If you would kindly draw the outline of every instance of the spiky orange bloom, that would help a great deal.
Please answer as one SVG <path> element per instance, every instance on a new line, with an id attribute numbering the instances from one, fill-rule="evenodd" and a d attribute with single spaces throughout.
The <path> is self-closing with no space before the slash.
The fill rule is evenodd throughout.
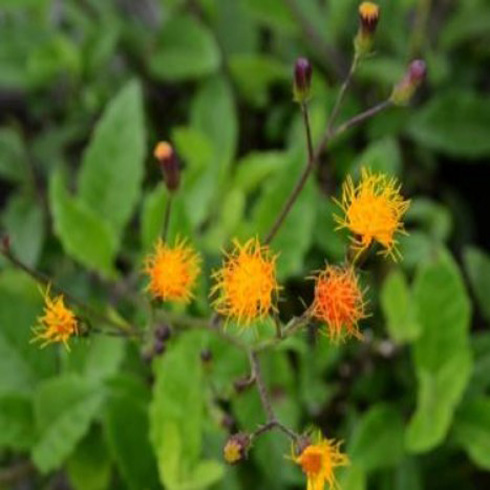
<path id="1" fill-rule="evenodd" d="M 349 465 L 349 461 L 348 456 L 340 452 L 340 443 L 333 440 L 329 440 L 319 436 L 317 442 L 306 447 L 299 456 L 294 457 L 294 461 L 300 465 L 307 478 L 307 490 L 323 490 L 327 482 L 329 486 L 329 490 L 334 490 L 339 488 L 334 472 L 336 467 Z"/>
<path id="2" fill-rule="evenodd" d="M 155 298 L 161 299 L 164 301 L 173 301 L 185 303 L 189 302 L 193 296 L 192 291 L 200 271 L 200 258 L 193 248 L 187 245 L 185 240 L 177 240 L 175 246 L 171 247 L 160 239 L 156 244 L 154 252 L 147 257 L 145 261 L 144 271 L 148 274 L 150 281 L 147 288 Z"/>
<path id="3" fill-rule="evenodd" d="M 75 315 L 70 309 L 65 306 L 63 295 L 56 296 L 53 300 L 50 296 L 48 287 L 44 295 L 45 304 L 44 311 L 44 316 L 38 318 L 39 324 L 33 328 L 34 336 L 31 342 L 41 342 L 41 348 L 51 343 L 63 343 L 65 347 L 69 350 L 68 340 L 74 335 L 78 334 L 78 323 Z"/>
<path id="4" fill-rule="evenodd" d="M 410 205 L 410 200 L 404 200 L 400 193 L 400 186 L 395 178 L 390 178 L 383 174 L 375 174 L 364 168 L 361 172 L 361 180 L 356 187 L 350 175 L 343 185 L 342 202 L 336 201 L 345 213 L 345 218 L 335 216 L 336 221 L 340 224 L 340 228 L 346 227 L 357 236 L 354 240 L 353 248 L 356 252 L 356 258 L 375 241 L 379 243 L 385 248 L 384 255 L 390 255 L 395 261 L 400 254 L 396 247 L 395 232 L 405 233 L 401 220 Z"/>
<path id="5" fill-rule="evenodd" d="M 260 245 L 257 238 L 249 240 L 242 246 L 237 239 L 233 242 L 235 249 L 227 256 L 222 268 L 213 274 L 216 283 L 210 294 L 218 296 L 212 303 L 218 313 L 243 325 L 248 325 L 254 321 L 265 317 L 273 308 L 273 301 L 274 295 L 279 289 L 276 279 L 276 257 L 270 253 L 269 247 Z"/>
<path id="6" fill-rule="evenodd" d="M 330 338 L 334 341 L 340 340 L 343 336 L 344 328 L 347 335 L 363 338 L 358 329 L 358 321 L 365 317 L 365 305 L 362 291 L 358 283 L 357 277 L 352 267 L 327 266 L 315 279 L 315 291 L 312 312 L 313 316 L 327 325 Z"/>

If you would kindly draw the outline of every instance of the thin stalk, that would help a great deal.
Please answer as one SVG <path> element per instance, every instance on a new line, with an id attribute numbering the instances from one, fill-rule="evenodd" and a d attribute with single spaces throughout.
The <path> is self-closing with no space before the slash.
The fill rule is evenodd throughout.
<path id="1" fill-rule="evenodd" d="M 339 126 L 338 128 L 333 131 L 333 136 L 337 136 L 343 133 L 347 130 L 374 116 L 379 113 L 388 108 L 392 106 L 392 102 L 388 99 L 357 115 L 353 117 Z"/>
<path id="2" fill-rule="evenodd" d="M 273 410 L 271 401 L 266 387 L 262 375 L 260 365 L 257 353 L 255 351 L 251 351 L 249 356 L 252 369 L 252 374 L 256 382 L 257 387 L 263 408 L 266 413 L 268 423 L 272 422 L 277 423 L 276 418 Z"/>
<path id="3" fill-rule="evenodd" d="M 163 227 L 162 238 L 164 242 L 167 240 L 171 215 L 173 198 L 172 193 L 169 193 L 167 204 L 165 211 Z"/>

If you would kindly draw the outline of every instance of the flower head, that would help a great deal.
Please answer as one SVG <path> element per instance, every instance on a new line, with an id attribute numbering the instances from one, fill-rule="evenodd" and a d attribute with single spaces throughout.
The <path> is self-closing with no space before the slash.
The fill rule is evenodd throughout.
<path id="1" fill-rule="evenodd" d="M 349 460 L 347 456 L 340 452 L 340 443 L 333 440 L 329 440 L 319 436 L 316 443 L 308 445 L 299 455 L 293 458 L 296 463 L 300 465 L 307 478 L 307 490 L 323 490 L 327 482 L 330 490 L 334 490 L 339 488 L 334 472 L 336 467 L 341 466 L 345 466 L 349 464 Z"/>
<path id="2" fill-rule="evenodd" d="M 246 459 L 247 455 L 251 442 L 250 436 L 248 434 L 241 432 L 231 435 L 225 445 L 223 449 L 223 455 L 225 460 L 228 464 L 233 465 L 238 463 Z"/>
<path id="3" fill-rule="evenodd" d="M 357 325 L 359 320 L 365 317 L 365 306 L 363 294 L 352 266 L 343 267 L 327 266 L 315 279 L 315 290 L 312 311 L 313 316 L 327 325 L 330 338 L 335 341 L 343 338 L 343 328 L 347 334 L 360 338 L 361 336 Z"/>
<path id="4" fill-rule="evenodd" d="M 355 186 L 350 175 L 343 186 L 342 202 L 337 202 L 345 213 L 345 217 L 341 218 L 335 215 L 336 221 L 340 224 L 340 228 L 347 228 L 356 235 L 353 247 L 356 252 L 356 258 L 375 241 L 381 244 L 385 248 L 384 255 L 390 255 L 395 261 L 399 253 L 396 246 L 395 234 L 405 232 L 401 220 L 408 208 L 410 201 L 404 200 L 400 193 L 400 187 L 395 178 L 390 178 L 383 174 L 374 174 L 363 167 L 359 184 Z"/>
<path id="5" fill-rule="evenodd" d="M 234 244 L 234 250 L 228 255 L 222 268 L 213 274 L 216 283 L 210 294 L 218 296 L 213 303 L 217 312 L 242 324 L 247 325 L 258 319 L 265 317 L 273 307 L 274 293 L 279 290 L 276 279 L 276 256 L 272 256 L 267 246 L 261 246 L 257 239 L 250 239 L 243 246 L 235 239 Z"/>
<path id="6" fill-rule="evenodd" d="M 171 246 L 159 239 L 156 245 L 154 252 L 147 257 L 145 261 L 144 271 L 147 273 L 150 279 L 148 289 L 155 298 L 159 298 L 165 301 L 173 301 L 187 303 L 193 296 L 192 291 L 200 271 L 200 259 L 196 252 L 191 247 L 186 244 L 185 240 L 177 241 L 175 246 Z"/>
<path id="7" fill-rule="evenodd" d="M 65 347 L 69 350 L 68 340 L 72 336 L 78 334 L 78 323 L 75 315 L 70 309 L 65 306 L 63 294 L 51 299 L 49 292 L 49 286 L 44 295 L 45 304 L 44 309 L 44 316 L 38 318 L 39 324 L 33 328 L 34 336 L 31 342 L 41 342 L 41 348 L 49 344 L 57 342 L 63 343 Z"/>
<path id="8" fill-rule="evenodd" d="M 372 32 L 376 29 L 379 18 L 380 9 L 378 5 L 372 2 L 362 2 L 359 7 L 359 15 L 361 23 L 362 28 L 366 29 L 367 31 Z"/>
<path id="9" fill-rule="evenodd" d="M 294 71 L 294 79 L 293 88 L 294 100 L 300 103 L 307 101 L 309 97 L 311 87 L 312 73 L 313 69 L 311 64 L 307 58 L 301 57 L 296 60 Z"/>
<path id="10" fill-rule="evenodd" d="M 153 154 L 156 159 L 157 159 L 162 171 L 166 187 L 171 192 L 175 191 L 179 188 L 180 182 L 180 167 L 178 158 L 172 146 L 167 141 L 161 141 L 156 144 Z"/>

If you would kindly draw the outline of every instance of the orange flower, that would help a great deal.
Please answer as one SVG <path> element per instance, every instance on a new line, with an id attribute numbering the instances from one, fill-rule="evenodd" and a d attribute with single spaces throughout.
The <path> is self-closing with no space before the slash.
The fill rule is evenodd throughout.
<path id="1" fill-rule="evenodd" d="M 276 279 L 276 256 L 272 256 L 267 246 L 261 246 L 257 239 L 250 239 L 243 246 L 235 239 L 233 243 L 235 247 L 234 251 L 228 255 L 222 268 L 213 274 L 216 283 L 211 292 L 212 295 L 218 294 L 213 304 L 217 312 L 242 324 L 247 325 L 258 319 L 265 317 L 273 307 L 273 294 L 279 290 Z"/>
<path id="2" fill-rule="evenodd" d="M 165 301 L 173 301 L 187 303 L 193 297 L 192 290 L 200 271 L 200 258 L 192 247 L 188 246 L 184 240 L 178 241 L 173 248 L 159 239 L 155 247 L 154 253 L 146 258 L 145 263 L 144 270 L 149 276 L 150 282 L 147 288 L 155 298 L 159 298 Z"/>
<path id="3" fill-rule="evenodd" d="M 359 237 L 354 240 L 353 248 L 356 252 L 355 259 L 376 240 L 385 248 L 384 255 L 390 255 L 395 261 L 400 254 L 396 247 L 397 243 L 394 236 L 396 232 L 404 233 L 402 218 L 409 206 L 410 201 L 403 199 L 400 193 L 400 187 L 395 178 L 390 178 L 382 174 L 374 174 L 363 168 L 360 182 L 356 187 L 349 175 L 343 186 L 342 202 L 336 201 L 345 213 L 345 218 L 335 217 L 336 221 L 340 224 L 339 228 L 347 228 Z"/>
<path id="4" fill-rule="evenodd" d="M 52 300 L 49 295 L 49 286 L 44 295 L 45 304 L 44 311 L 44 316 L 38 318 L 39 325 L 32 329 L 35 335 L 31 342 L 41 342 L 41 349 L 51 343 L 59 342 L 64 344 L 68 351 L 69 349 L 68 341 L 72 335 L 78 334 L 78 323 L 75 315 L 70 309 L 65 306 L 63 295 L 59 295 Z"/>
<path id="5" fill-rule="evenodd" d="M 309 445 L 303 450 L 299 456 L 294 457 L 294 461 L 300 465 L 307 478 L 307 490 L 323 490 L 327 482 L 330 490 L 334 490 L 339 488 L 334 472 L 336 467 L 341 466 L 345 466 L 349 464 L 349 460 L 347 456 L 341 453 L 339 447 L 341 443 L 333 440 L 329 440 L 319 436 L 317 442 Z"/>
<path id="6" fill-rule="evenodd" d="M 330 337 L 333 341 L 337 341 L 343 337 L 343 328 L 345 328 L 347 335 L 354 336 L 358 338 L 362 338 L 357 325 L 359 320 L 365 317 L 365 304 L 363 298 L 363 294 L 359 286 L 356 274 L 351 266 L 345 267 L 327 266 L 315 279 L 315 294 L 312 309 L 312 313 L 314 317 L 326 323 Z"/>
<path id="7" fill-rule="evenodd" d="M 380 10 L 378 5 L 372 2 L 362 2 L 359 7 L 358 11 L 362 26 L 369 31 L 374 31 L 378 22 Z"/>

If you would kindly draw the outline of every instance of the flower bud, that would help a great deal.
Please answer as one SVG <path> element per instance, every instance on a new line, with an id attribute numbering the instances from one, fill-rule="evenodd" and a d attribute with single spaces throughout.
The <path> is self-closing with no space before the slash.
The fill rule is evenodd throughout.
<path id="1" fill-rule="evenodd" d="M 156 339 L 154 343 L 154 351 L 156 355 L 162 355 L 166 350 L 166 346 L 165 342 L 159 339 Z"/>
<path id="2" fill-rule="evenodd" d="M 312 66 L 307 58 L 301 57 L 296 60 L 294 71 L 294 77 L 293 92 L 294 100 L 299 103 L 303 103 L 307 101 L 309 97 L 310 93 L 312 74 Z"/>
<path id="3" fill-rule="evenodd" d="M 356 56 L 361 57 L 367 54 L 371 51 L 374 41 L 374 35 L 378 24 L 380 12 L 379 6 L 372 2 L 364 2 L 359 6 L 358 13 L 359 13 L 360 25 L 359 29 L 354 41 L 355 50 Z"/>
<path id="4" fill-rule="evenodd" d="M 10 239 L 9 235 L 5 234 L 1 236 L 1 246 L 3 251 L 7 253 L 10 251 Z"/>
<path id="5" fill-rule="evenodd" d="M 211 350 L 207 349 L 203 349 L 200 353 L 201 361 L 202 361 L 204 365 L 209 366 L 211 363 L 213 359 L 213 356 Z"/>
<path id="6" fill-rule="evenodd" d="M 239 432 L 229 437 L 224 447 L 223 451 L 223 455 L 225 460 L 228 464 L 233 465 L 238 463 L 246 459 L 251 440 L 249 435 L 243 432 Z"/>
<path id="7" fill-rule="evenodd" d="M 171 330 L 169 326 L 165 324 L 160 324 L 162 325 L 158 325 L 155 329 L 154 334 L 156 338 L 162 341 L 167 341 L 171 336 Z"/>
<path id="8" fill-rule="evenodd" d="M 407 105 L 411 100 L 415 92 L 425 79 L 427 71 L 426 64 L 423 60 L 415 60 L 411 62 L 406 73 L 402 79 L 394 88 L 390 99 L 393 104 L 399 106 Z"/>
<path id="9" fill-rule="evenodd" d="M 159 162 L 167 189 L 171 192 L 178 189 L 180 182 L 180 168 L 178 159 L 172 146 L 167 142 L 161 141 L 156 146 L 154 150 L 154 156 Z"/>

